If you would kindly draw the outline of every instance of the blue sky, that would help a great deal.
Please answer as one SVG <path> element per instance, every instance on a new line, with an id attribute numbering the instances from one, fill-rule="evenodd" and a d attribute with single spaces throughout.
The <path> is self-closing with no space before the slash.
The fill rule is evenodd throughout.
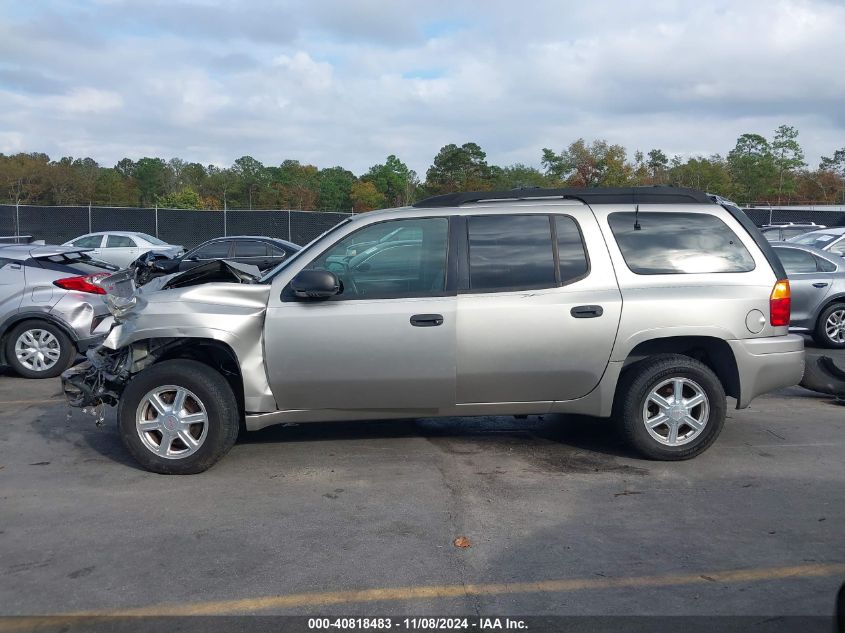
<path id="1" fill-rule="evenodd" d="M 442 144 L 475 141 L 485 149 L 491 163 L 539 165 L 542 147 L 560 150 L 578 137 L 622 143 L 631 154 L 657 147 L 682 156 L 728 152 L 743 131 L 770 135 L 781 122 L 797 126 L 811 166 L 845 144 L 844 3 L 830 0 L 657 0 L 642 2 L 541 0 L 519 3 L 491 0 L 486 3 L 434 0 L 423 3 L 386 0 L 239 3 L 216 0 L 45 0 L 0 3 L 0 152 L 43 151 L 52 156 L 90 156 L 109 166 L 123 157 L 162 156 L 226 165 L 246 153 L 271 166 L 291 157 L 323 167 L 342 165 L 360 173 L 393 152 L 422 174 Z"/>

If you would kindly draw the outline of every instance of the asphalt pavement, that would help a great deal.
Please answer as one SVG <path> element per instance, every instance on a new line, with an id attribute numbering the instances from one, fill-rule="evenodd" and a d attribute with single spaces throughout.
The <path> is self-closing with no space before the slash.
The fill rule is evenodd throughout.
<path id="1" fill-rule="evenodd" d="M 747 410 L 733 410 L 716 445 L 693 461 L 674 463 L 644 461 L 628 452 L 610 423 L 578 417 L 497 417 L 333 423 L 271 428 L 243 437 L 227 457 L 205 474 L 181 477 L 155 475 L 139 469 L 120 444 L 111 411 L 103 428 L 77 410 L 69 417 L 57 380 L 28 381 L 4 372 L 0 383 L 0 614 L 117 613 L 448 614 L 807 615 L 832 613 L 835 592 L 845 578 L 845 408 L 832 399 L 795 387 L 756 399 Z"/>

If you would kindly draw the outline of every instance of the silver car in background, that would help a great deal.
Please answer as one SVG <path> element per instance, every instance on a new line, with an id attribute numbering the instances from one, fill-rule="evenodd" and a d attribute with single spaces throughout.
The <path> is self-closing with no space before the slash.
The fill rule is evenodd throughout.
<path id="1" fill-rule="evenodd" d="M 772 244 L 788 275 L 791 288 L 791 314 L 790 329 L 809 333 L 819 345 L 834 348 L 845 348 L 845 259 L 828 251 L 791 242 Z"/>
<path id="2" fill-rule="evenodd" d="M 789 243 L 806 246 L 811 246 L 829 252 L 834 255 L 841 256 L 845 256 L 845 227 L 832 227 L 813 231 L 785 240 Z"/>
<path id="3" fill-rule="evenodd" d="M 116 265 L 121 268 L 127 267 L 139 257 L 151 251 L 165 255 L 172 258 L 177 257 L 184 253 L 184 247 L 180 245 L 172 245 L 149 234 L 133 232 L 110 231 L 86 234 L 65 243 L 64 245 L 87 249 L 92 258 Z"/>
<path id="4" fill-rule="evenodd" d="M 12 367 L 16 373 L 27 378 L 47 378 L 56 376 L 73 364 L 77 354 L 100 342 L 104 336 L 96 334 L 97 326 L 102 325 L 105 332 L 111 320 L 104 298 L 106 291 L 96 282 L 116 272 L 116 266 L 93 259 L 80 248 L 57 246 L 9 245 L 0 247 L 0 362 Z"/>

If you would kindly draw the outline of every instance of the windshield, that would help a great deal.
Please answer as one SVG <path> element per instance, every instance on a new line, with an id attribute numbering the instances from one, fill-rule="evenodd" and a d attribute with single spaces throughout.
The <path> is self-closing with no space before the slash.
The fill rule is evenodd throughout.
<path id="1" fill-rule="evenodd" d="M 267 272 L 259 279 L 259 283 L 269 283 L 277 274 L 291 263 L 299 258 L 305 253 L 310 251 L 312 245 L 332 233 L 336 231 L 352 220 L 352 217 L 349 217 L 323 233 L 296 252 L 288 257 L 283 262 Z"/>
<path id="2" fill-rule="evenodd" d="M 799 244 L 810 245 L 820 249 L 843 236 L 842 235 L 823 232 L 812 232 L 788 239 L 788 241 Z"/>
<path id="3" fill-rule="evenodd" d="M 156 245 L 164 246 L 168 245 L 168 243 L 148 234 L 142 233 L 137 233 L 137 235 L 145 240 L 151 244 Z"/>

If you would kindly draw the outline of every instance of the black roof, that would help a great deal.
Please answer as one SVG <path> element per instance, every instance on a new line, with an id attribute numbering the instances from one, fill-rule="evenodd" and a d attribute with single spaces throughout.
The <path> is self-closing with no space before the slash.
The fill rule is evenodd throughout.
<path id="1" fill-rule="evenodd" d="M 486 200 L 522 200 L 540 198 L 561 198 L 576 199 L 588 204 L 685 204 L 689 203 L 714 204 L 713 200 L 705 193 L 694 189 L 664 186 L 644 186 L 640 187 L 596 188 L 523 188 L 500 191 L 481 191 L 452 193 L 431 197 L 415 203 L 414 207 L 422 208 L 449 207 Z"/>

